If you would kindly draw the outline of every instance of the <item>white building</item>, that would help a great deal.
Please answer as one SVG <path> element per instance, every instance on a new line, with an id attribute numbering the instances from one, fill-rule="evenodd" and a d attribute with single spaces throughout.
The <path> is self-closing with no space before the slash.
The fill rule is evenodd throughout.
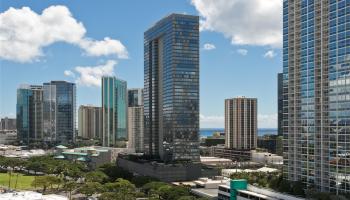
<path id="1" fill-rule="evenodd" d="M 68 198 L 64 196 L 60 195 L 53 194 L 43 195 L 43 194 L 31 191 L 27 191 L 23 192 L 17 192 L 5 193 L 1 194 L 0 192 L 0 200 L 68 200 Z"/>
<path id="2" fill-rule="evenodd" d="M 232 189 L 235 190 L 237 195 L 236 198 L 238 200 L 304 200 L 304 198 L 301 198 L 281 193 L 271 190 L 250 185 L 247 185 L 246 189 Z M 231 192 L 230 183 L 224 185 L 220 185 L 218 191 L 218 200 L 230 200 L 231 194 Z"/>
<path id="3" fill-rule="evenodd" d="M 230 179 L 221 176 L 217 176 L 212 179 L 208 178 L 200 178 L 192 183 L 196 184 L 195 185 L 195 188 L 191 189 L 191 193 L 197 196 L 202 197 L 213 200 L 217 199 L 219 185 L 225 184 L 229 183 Z"/>
<path id="4" fill-rule="evenodd" d="M 254 150 L 252 150 L 251 153 L 251 161 L 259 163 L 267 164 L 282 165 L 283 163 L 283 157 L 281 156 L 275 155 L 277 154 L 273 154 L 266 152 L 257 152 Z"/>
<path id="5" fill-rule="evenodd" d="M 269 173 L 278 171 L 278 169 L 265 167 L 260 168 L 255 170 L 249 169 L 222 169 L 221 174 L 222 176 L 227 177 L 229 178 L 232 174 L 237 173 L 245 172 L 247 173 L 262 172 Z"/>
<path id="6" fill-rule="evenodd" d="M 229 165 L 227 166 L 235 164 L 232 160 L 224 158 L 214 157 L 207 157 L 201 156 L 200 159 L 201 163 L 207 165 L 214 165 L 212 166 L 218 165 L 222 166 L 223 165 Z"/>

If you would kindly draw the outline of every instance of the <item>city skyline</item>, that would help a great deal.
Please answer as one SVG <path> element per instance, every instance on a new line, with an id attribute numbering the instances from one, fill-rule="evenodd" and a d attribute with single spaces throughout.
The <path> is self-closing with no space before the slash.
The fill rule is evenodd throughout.
<path id="1" fill-rule="evenodd" d="M 151 1 L 163 7 L 150 16 L 143 9 L 152 6 L 145 3 L 140 3 L 136 5 L 132 3 L 111 2 L 109 6 L 93 3 L 82 4 L 56 1 L 37 4 L 33 2 L 15 2 L 5 1 L 0 8 L 2 18 L 12 16 L 9 11 L 39 16 L 44 19 L 43 11 L 55 11 L 59 14 L 75 21 L 69 23 L 82 25 L 86 33 L 79 33 L 82 41 L 77 42 L 75 38 L 61 39 L 54 38 L 49 41 L 41 41 L 39 48 L 41 56 L 34 56 L 32 61 L 28 62 L 20 58 L 1 55 L 0 82 L 0 117 L 14 117 L 15 111 L 16 88 L 23 83 L 36 84 L 53 80 L 64 80 L 77 83 L 77 106 L 86 104 L 101 105 L 100 90 L 100 81 L 97 74 L 114 75 L 128 82 L 129 88 L 138 88 L 143 87 L 143 31 L 149 28 L 155 21 L 172 13 L 185 13 L 199 16 L 202 21 L 200 36 L 201 69 L 200 110 L 201 128 L 224 128 L 224 99 L 242 95 L 259 98 L 259 111 L 258 116 L 259 128 L 277 128 L 277 112 L 276 73 L 282 71 L 281 60 L 281 49 L 275 40 L 262 41 L 259 37 L 248 41 L 245 37 L 240 41 L 233 40 L 235 36 L 242 36 L 242 30 L 235 30 L 231 33 L 211 22 L 213 16 L 206 15 L 204 11 L 210 7 L 221 6 L 209 4 L 205 8 L 196 1 L 185 1 L 169 2 Z M 275 0 L 274 5 L 257 5 L 263 8 L 276 9 L 276 13 L 282 12 L 282 7 L 279 2 Z M 96 46 L 109 43 L 115 45 L 107 51 L 100 51 Z M 129 7 L 133 7 L 138 12 L 137 16 L 131 16 L 124 11 Z M 231 26 L 233 22 L 225 18 L 220 18 L 227 26 Z M 93 18 L 87 14 L 95 9 L 98 15 Z M 256 24 L 260 15 L 251 16 L 252 22 Z M 267 24 L 266 29 L 274 31 L 279 29 Z M 229 4 L 229 9 L 234 10 L 241 9 L 234 5 Z M 45 27 L 44 23 L 40 20 L 39 27 Z M 127 14 L 126 21 L 120 18 Z M 105 23 L 98 24 L 94 21 L 104 21 Z M 270 14 L 264 13 L 267 17 L 271 18 Z M 216 88 L 225 88 L 225 92 L 221 90 Z M 105 14 L 100 14 L 103 8 Z M 205 23 L 210 27 L 204 28 Z M 226 90 L 227 85 L 232 89 Z M 6 30 L 14 29 L 10 26 Z M 12 80 L 13 75 L 18 77 Z M 83 9 L 78 12 L 81 5 Z M 21 8 L 27 5 L 27 9 Z M 58 12 L 59 8 L 65 8 Z M 242 17 L 238 15 L 232 17 Z M 249 7 L 250 3 L 245 4 Z"/>

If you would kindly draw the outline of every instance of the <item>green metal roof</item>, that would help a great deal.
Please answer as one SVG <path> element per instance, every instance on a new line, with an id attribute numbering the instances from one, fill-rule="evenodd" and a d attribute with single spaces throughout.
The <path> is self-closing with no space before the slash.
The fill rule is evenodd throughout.
<path id="1" fill-rule="evenodd" d="M 62 152 L 62 154 L 67 154 L 76 155 L 87 156 L 88 154 L 87 153 L 75 152 Z"/>
<path id="2" fill-rule="evenodd" d="M 85 162 L 87 159 L 84 157 L 80 157 L 76 160 L 78 161 L 82 161 Z"/>
<path id="3" fill-rule="evenodd" d="M 56 148 L 63 149 L 67 149 L 67 147 L 62 145 L 58 145 L 57 147 L 56 145 Z"/>
<path id="4" fill-rule="evenodd" d="M 104 149 L 99 149 L 96 151 L 101 152 L 108 152 L 110 150 Z"/>
<path id="5" fill-rule="evenodd" d="M 82 148 L 77 148 L 75 149 L 82 150 L 86 150 L 84 151 L 89 150 L 97 150 L 95 148 L 91 147 L 80 147 Z"/>

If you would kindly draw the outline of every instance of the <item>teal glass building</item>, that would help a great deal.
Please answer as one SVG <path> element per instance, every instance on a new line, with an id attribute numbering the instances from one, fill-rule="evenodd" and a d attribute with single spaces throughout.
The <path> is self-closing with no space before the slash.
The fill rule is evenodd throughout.
<path id="1" fill-rule="evenodd" d="M 102 77 L 102 121 L 103 125 L 102 130 L 102 142 L 103 146 L 115 146 L 116 141 L 125 141 L 127 138 L 127 111 L 128 103 L 127 82 L 116 78 L 117 77 L 109 77 L 105 76 L 107 77 Z"/>
<path id="2" fill-rule="evenodd" d="M 309 189 L 315 189 L 319 191 L 331 192 L 337 194 L 350 192 L 350 0 L 283 0 L 283 7 L 283 124 L 284 146 L 284 177 L 292 181 L 303 181 Z"/>
<path id="3" fill-rule="evenodd" d="M 199 161 L 199 17 L 195 16 L 179 14 L 171 14 L 156 23 L 144 33 L 144 146 L 145 154 L 155 159 L 160 159 L 167 162 L 178 160 L 184 160 Z"/>
<path id="4" fill-rule="evenodd" d="M 16 115 L 16 120 L 17 132 L 18 140 L 23 142 L 25 143 L 29 143 L 30 133 L 30 109 L 29 111 L 30 105 L 30 98 L 31 98 L 33 94 L 32 89 L 31 91 L 29 87 L 25 87 L 23 86 L 17 89 L 17 94 Z"/>
<path id="5" fill-rule="evenodd" d="M 21 144 L 29 145 L 35 142 L 41 142 L 43 137 L 43 87 L 39 85 L 21 85 L 17 90 L 17 102 L 16 106 L 17 126 L 17 133 L 18 139 Z"/>

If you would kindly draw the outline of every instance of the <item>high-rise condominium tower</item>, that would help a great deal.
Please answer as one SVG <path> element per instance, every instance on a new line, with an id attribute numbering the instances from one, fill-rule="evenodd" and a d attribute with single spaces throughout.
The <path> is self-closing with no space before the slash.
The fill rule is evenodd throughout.
<path id="1" fill-rule="evenodd" d="M 146 154 L 166 161 L 179 160 L 199 160 L 199 20 L 198 16 L 185 15 L 179 14 L 171 14 L 156 23 L 144 33 L 144 94 L 145 138 L 144 142 Z"/>
<path id="2" fill-rule="evenodd" d="M 76 87 L 74 83 L 63 81 L 51 81 L 43 84 L 43 113 L 44 123 L 43 132 L 45 141 L 65 144 L 70 143 L 75 141 L 76 119 Z"/>
<path id="3" fill-rule="evenodd" d="M 133 89 L 128 89 L 128 105 L 129 103 L 128 112 L 128 147 L 133 148 L 135 148 L 136 153 L 137 152 L 143 152 L 144 146 L 144 118 L 143 97 L 143 89 L 141 88 L 137 88 Z"/>
<path id="4" fill-rule="evenodd" d="M 79 136 L 84 137 L 82 138 L 88 139 L 101 138 L 102 134 L 102 116 L 101 107 L 99 107 L 88 105 L 82 105 L 79 107 L 78 114 L 78 126 Z"/>
<path id="5" fill-rule="evenodd" d="M 103 146 L 114 146 L 117 140 L 127 140 L 127 108 L 128 104 L 127 89 L 127 85 L 126 81 L 121 80 L 114 77 L 102 77 L 102 124 L 103 122 L 102 131 L 102 142 Z"/>
<path id="6" fill-rule="evenodd" d="M 21 85 L 17 90 L 17 104 L 16 108 L 17 116 L 17 133 L 19 141 L 27 145 L 31 143 L 41 141 L 43 137 L 43 87 L 34 85 Z"/>
<path id="7" fill-rule="evenodd" d="M 237 97 L 239 98 L 226 99 L 225 102 L 225 147 L 230 149 L 245 150 L 255 149 L 257 146 L 257 98 L 253 98 Z"/>
<path id="8" fill-rule="evenodd" d="M 346 0 L 283 0 L 283 88 L 285 96 L 283 104 L 284 161 L 284 177 L 292 181 L 301 181 L 320 191 L 327 191 L 339 193 L 350 193 L 350 160 L 349 156 L 350 150 L 350 19 L 350 2 Z"/>
<path id="9" fill-rule="evenodd" d="M 278 112 L 277 111 L 278 117 L 277 115 L 278 123 L 277 125 L 278 129 L 278 136 L 283 136 L 283 129 L 282 131 L 283 123 L 283 73 L 278 73 L 277 79 L 278 89 L 277 94 Z"/>
<path id="10" fill-rule="evenodd" d="M 144 110 L 143 106 L 137 106 L 133 107 L 128 107 L 128 147 L 131 148 L 135 148 L 135 152 L 142 153 L 144 149 L 144 118 L 143 113 L 144 115 Z"/>

